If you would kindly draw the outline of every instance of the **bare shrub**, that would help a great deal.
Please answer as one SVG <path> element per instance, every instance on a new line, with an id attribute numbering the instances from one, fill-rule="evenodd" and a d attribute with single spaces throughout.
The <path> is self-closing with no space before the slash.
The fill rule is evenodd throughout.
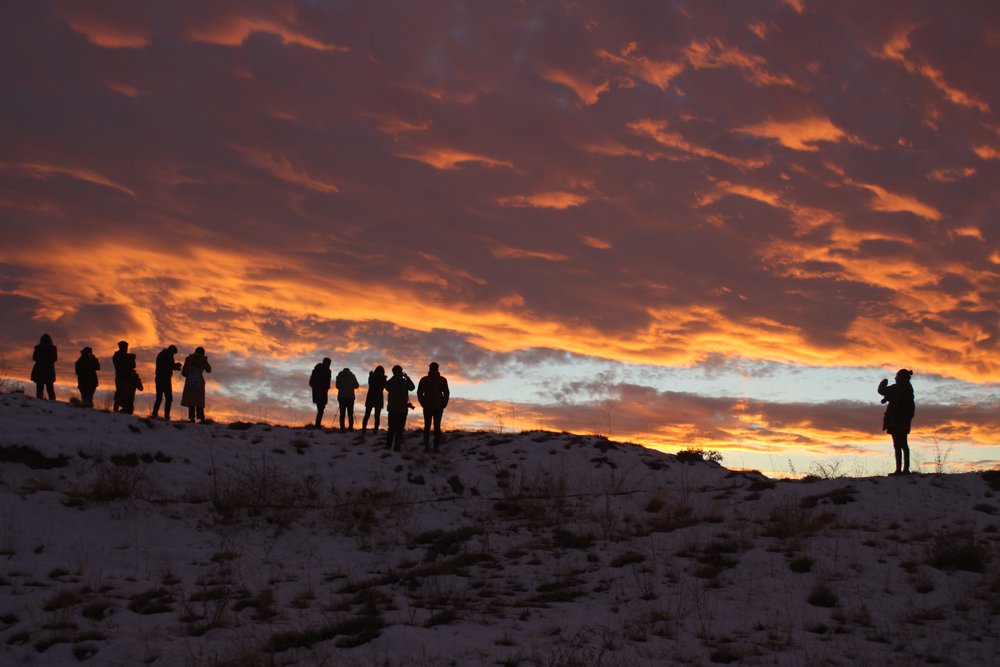
<path id="1" fill-rule="evenodd" d="M 936 535 L 930 545 L 927 557 L 928 564 L 940 570 L 961 570 L 980 573 L 984 572 L 990 557 L 990 552 L 984 544 L 976 540 L 975 536 L 970 531 L 956 531 Z"/>
<path id="2" fill-rule="evenodd" d="M 222 470 L 213 467 L 213 480 L 210 496 L 215 509 L 226 517 L 232 518 L 241 511 L 246 511 L 249 516 L 259 516 L 268 511 L 287 511 L 314 505 L 318 499 L 318 491 L 314 477 L 301 480 L 291 480 L 274 461 L 264 455 L 248 457 L 245 467 Z"/>
<path id="3" fill-rule="evenodd" d="M 700 448 L 687 448 L 676 453 L 677 461 L 687 463 L 708 462 L 717 464 L 721 464 L 723 457 L 721 453 L 715 450 L 707 450 Z"/>
<path id="4" fill-rule="evenodd" d="M 93 502 L 110 502 L 127 499 L 141 497 L 145 494 L 148 483 L 147 471 L 145 467 L 129 467 L 113 465 L 98 465 L 94 477 L 89 486 L 76 494 L 79 498 Z"/>

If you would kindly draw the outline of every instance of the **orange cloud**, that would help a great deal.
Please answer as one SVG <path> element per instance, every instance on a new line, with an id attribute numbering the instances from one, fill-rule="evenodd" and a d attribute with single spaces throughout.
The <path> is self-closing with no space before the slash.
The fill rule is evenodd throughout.
<path id="1" fill-rule="evenodd" d="M 240 46 L 255 33 L 266 33 L 278 36 L 285 45 L 292 44 L 315 50 L 342 52 L 351 51 L 348 47 L 327 43 L 311 37 L 292 27 L 274 20 L 244 16 L 231 16 L 214 25 L 204 26 L 190 26 L 185 35 L 188 40 L 230 47 Z"/>
<path id="2" fill-rule="evenodd" d="M 893 193 L 878 185 L 862 183 L 856 185 L 872 192 L 874 197 L 868 206 L 873 210 L 888 212 L 908 212 L 923 218 L 936 221 L 942 218 L 941 212 L 929 205 L 923 203 L 914 198 Z"/>
<path id="3" fill-rule="evenodd" d="M 678 132 L 667 130 L 669 123 L 665 120 L 655 120 L 647 118 L 628 123 L 627 127 L 634 132 L 651 138 L 661 145 L 696 157 L 705 157 L 714 159 L 746 169 L 754 169 L 764 166 L 766 162 L 759 160 L 737 158 L 690 142 Z"/>
<path id="4" fill-rule="evenodd" d="M 72 29 L 82 34 L 94 45 L 106 48 L 145 48 L 152 43 L 151 34 L 147 31 L 140 31 L 103 21 L 94 17 L 75 16 L 66 20 Z"/>
<path id="5" fill-rule="evenodd" d="M 147 96 L 150 94 L 133 86 L 117 81 L 104 81 L 105 85 L 113 92 L 130 97 L 136 98 L 135 97 Z"/>
<path id="6" fill-rule="evenodd" d="M 991 160 L 1000 159 L 1000 151 L 990 146 L 981 145 L 974 147 L 975 154 L 980 158 L 984 160 Z"/>
<path id="7" fill-rule="evenodd" d="M 696 69 L 706 69 L 726 67 L 734 67 L 742 71 L 745 79 L 755 85 L 759 86 L 778 85 L 792 86 L 796 84 L 789 76 L 773 74 L 766 69 L 766 60 L 760 56 L 745 53 L 735 47 L 729 45 L 719 38 L 712 38 L 704 41 L 693 41 L 685 48 L 685 55 L 688 62 Z"/>
<path id="8" fill-rule="evenodd" d="M 935 86 L 950 102 L 965 107 L 975 109 L 983 113 L 990 113 L 990 106 L 976 95 L 958 89 L 947 82 L 941 69 L 918 57 L 907 55 L 912 47 L 909 37 L 917 26 L 909 25 L 903 30 L 896 34 L 884 44 L 881 51 L 875 55 L 898 63 L 908 72 L 921 75 Z"/>
<path id="9" fill-rule="evenodd" d="M 299 185 L 318 192 L 329 194 L 339 192 L 339 188 L 333 184 L 322 181 L 310 176 L 303 170 L 295 167 L 288 158 L 282 155 L 256 148 L 231 145 L 233 149 L 240 153 L 247 164 L 265 171 L 281 180 Z"/>
<path id="10" fill-rule="evenodd" d="M 135 192 L 127 187 L 116 182 L 94 171 L 85 168 L 71 167 L 41 163 L 0 163 L 0 171 L 13 171 L 29 177 L 43 179 L 55 176 L 67 176 L 82 181 L 118 190 L 130 196 L 135 196 Z"/>
<path id="11" fill-rule="evenodd" d="M 551 191 L 525 195 L 520 195 L 498 198 L 498 203 L 504 206 L 519 208 L 523 207 L 550 208 L 562 210 L 584 204 L 589 200 L 586 196 L 564 191 Z"/>
<path id="12" fill-rule="evenodd" d="M 586 235 L 581 238 L 584 244 L 592 248 L 600 250 L 607 250 L 613 248 L 612 243 L 592 236 Z"/>
<path id="13" fill-rule="evenodd" d="M 816 116 L 810 116 L 794 121 L 769 121 L 754 125 L 736 128 L 735 132 L 739 133 L 776 140 L 782 145 L 793 150 L 806 151 L 818 151 L 817 143 L 824 142 L 836 143 L 850 138 L 846 132 L 835 125 L 827 118 Z"/>
<path id="14" fill-rule="evenodd" d="M 492 158 L 482 155 L 449 148 L 435 148 L 413 153 L 400 154 L 401 157 L 422 162 L 440 170 L 450 170 L 458 168 L 467 163 L 478 163 L 488 167 L 501 167 L 514 168 L 511 162 Z"/>
<path id="15" fill-rule="evenodd" d="M 560 70 L 551 69 L 540 74 L 544 80 L 570 88 L 582 102 L 588 105 L 592 105 L 596 103 L 602 93 L 607 92 L 610 88 L 610 81 L 595 83 L 587 80 L 583 77 Z"/>
<path id="16" fill-rule="evenodd" d="M 506 245 L 496 245 L 490 249 L 493 256 L 499 259 L 537 259 L 546 261 L 559 262 L 567 261 L 568 257 L 562 253 L 528 250 Z"/>
<path id="17" fill-rule="evenodd" d="M 604 50 L 599 51 L 598 55 L 612 63 L 623 65 L 631 76 L 648 83 L 662 90 L 667 90 L 671 80 L 684 71 L 684 64 L 670 61 L 657 61 L 645 56 L 636 55 L 639 46 L 634 42 L 630 42 L 618 55 Z"/>

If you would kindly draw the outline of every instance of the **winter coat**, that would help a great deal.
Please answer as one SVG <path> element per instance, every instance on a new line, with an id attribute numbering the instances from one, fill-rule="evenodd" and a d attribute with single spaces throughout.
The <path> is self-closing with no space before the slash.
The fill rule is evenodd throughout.
<path id="1" fill-rule="evenodd" d="M 443 410 L 448 404 L 450 394 L 447 380 L 438 371 L 432 370 L 419 381 L 417 388 L 417 397 L 420 404 L 426 411 L 434 412 L 439 410 Z"/>
<path id="2" fill-rule="evenodd" d="M 185 380 L 181 401 L 181 405 L 187 407 L 205 407 L 205 386 L 206 382 L 204 374 L 213 371 L 205 355 L 193 354 L 187 356 L 183 365 L 181 373 Z"/>
<path id="3" fill-rule="evenodd" d="M 408 405 L 409 399 L 408 392 L 413 390 L 415 387 L 411 379 L 405 375 L 394 375 L 386 381 L 387 399 L 387 410 L 390 414 L 395 413 L 406 413 L 408 409 Z"/>
<path id="4" fill-rule="evenodd" d="M 377 373 L 370 371 L 368 379 L 368 389 L 364 406 L 379 409 L 384 408 L 384 395 L 387 379 L 384 373 Z"/>
<path id="5" fill-rule="evenodd" d="M 115 373 L 116 381 L 127 380 L 133 368 L 127 351 L 119 350 L 114 353 L 112 360 Z"/>
<path id="6" fill-rule="evenodd" d="M 55 367 L 58 358 L 56 346 L 51 344 L 43 344 L 41 343 L 35 346 L 32 358 L 34 362 L 30 377 L 31 381 L 40 384 L 45 384 L 54 383 L 56 378 Z"/>
<path id="7" fill-rule="evenodd" d="M 172 375 L 174 371 L 181 369 L 181 364 L 175 361 L 174 354 L 170 352 L 168 348 L 164 348 L 157 355 L 155 362 L 155 372 L 154 376 L 155 384 L 158 390 L 170 388 L 172 383 Z"/>
<path id="8" fill-rule="evenodd" d="M 909 381 L 897 378 L 897 382 L 892 385 L 887 385 L 887 381 L 883 380 L 877 388 L 878 393 L 885 397 L 888 404 L 883 417 L 883 430 L 891 434 L 909 434 L 911 426 L 911 422 L 915 413 L 915 406 L 913 389 Z"/>
<path id="9" fill-rule="evenodd" d="M 326 405 L 328 402 L 328 395 L 331 385 L 332 370 L 322 362 L 315 365 L 310 377 L 309 384 L 312 389 L 312 400 L 315 405 Z"/>
<path id="10" fill-rule="evenodd" d="M 81 389 L 95 389 L 99 386 L 97 372 L 100 368 L 100 363 L 95 355 L 91 354 L 87 356 L 82 355 L 75 363 L 75 370 L 78 380 L 78 387 Z"/>
<path id="11" fill-rule="evenodd" d="M 335 383 L 338 393 L 338 401 L 353 401 L 355 397 L 355 391 L 360 385 L 355 375 L 346 368 L 338 373 Z"/>

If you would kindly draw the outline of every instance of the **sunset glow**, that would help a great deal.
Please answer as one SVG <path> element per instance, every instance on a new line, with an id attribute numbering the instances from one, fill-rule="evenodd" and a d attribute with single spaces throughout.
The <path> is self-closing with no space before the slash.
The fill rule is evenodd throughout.
<path id="1" fill-rule="evenodd" d="M 415 378 L 437 360 L 456 397 L 445 416 L 445 428 L 550 429 L 603 434 L 672 451 L 690 446 L 721 450 L 727 464 L 786 474 L 830 457 L 847 457 L 878 473 L 892 455 L 874 386 L 900 368 L 913 368 L 918 410 L 910 442 L 925 464 L 946 448 L 953 467 L 1000 465 L 1000 198 L 1000 94 L 994 80 L 1000 60 L 1000 8 L 979 4 L 780 1 L 759 3 L 583 2 L 370 5 L 333 2 L 73 3 L 55 0 L 13 4 L 3 11 L 0 182 L 0 375 L 27 382 L 33 345 L 48 332 L 59 347 L 59 399 L 75 393 L 72 365 L 82 346 L 91 345 L 102 362 L 101 390 L 113 384 L 109 361 L 118 339 L 129 340 L 150 383 L 155 352 L 173 342 L 185 353 L 202 344 L 210 354 L 209 416 L 309 422 L 308 370 L 325 355 L 365 379 L 372 366 L 402 363 Z"/>

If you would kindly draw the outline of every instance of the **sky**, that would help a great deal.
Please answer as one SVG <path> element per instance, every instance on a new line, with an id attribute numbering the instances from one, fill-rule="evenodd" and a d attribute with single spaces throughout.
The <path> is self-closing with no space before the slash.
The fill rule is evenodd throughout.
<path id="1" fill-rule="evenodd" d="M 994 3 L 754 1 L 740 2 L 232 2 L 5 2 L 0 24 L 0 375 L 27 380 L 32 346 L 48 332 L 61 350 L 58 378 L 63 399 L 73 392 L 72 363 L 84 345 L 92 346 L 107 370 L 118 339 L 130 341 L 146 380 L 162 346 L 205 347 L 213 365 L 208 415 L 301 424 L 311 418 L 308 372 L 325 355 L 365 380 L 371 367 L 401 363 L 416 379 L 436 360 L 453 387 L 444 427 L 510 431 L 545 429 L 602 434 L 671 451 L 691 447 L 719 450 L 729 465 L 792 475 L 831 463 L 869 473 L 886 470 L 892 453 L 874 386 L 900 368 L 913 369 L 917 408 L 911 439 L 917 462 L 961 469 L 1000 465 L 1000 315 L 1000 118 L 995 73 L 1000 65 L 1000 9 Z"/>

